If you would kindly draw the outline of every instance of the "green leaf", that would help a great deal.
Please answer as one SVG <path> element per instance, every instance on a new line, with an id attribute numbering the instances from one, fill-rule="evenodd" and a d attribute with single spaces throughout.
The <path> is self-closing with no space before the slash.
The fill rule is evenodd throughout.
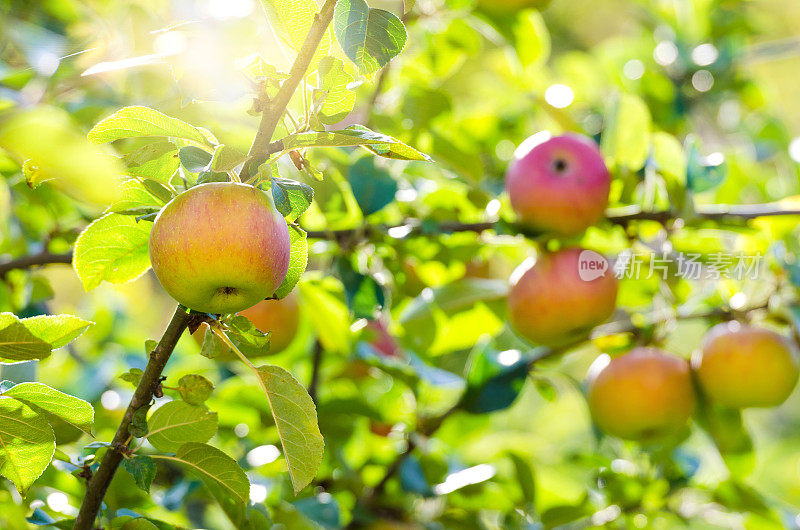
<path id="1" fill-rule="evenodd" d="M 185 465 L 198 475 L 219 501 L 217 494 L 221 492 L 241 503 L 247 503 L 249 499 L 250 484 L 244 472 L 234 460 L 218 449 L 202 443 L 189 442 L 184 444 L 178 449 L 177 454 L 173 457 L 159 455 L 158 458 L 171 460 Z"/>
<path id="2" fill-rule="evenodd" d="M 64 346 L 76 338 L 83 334 L 85 330 L 94 325 L 94 322 L 88 321 L 73 315 L 65 314 L 59 315 L 40 315 L 23 319 L 22 323 L 33 335 L 50 344 L 52 349 L 57 349 Z"/>
<path id="3" fill-rule="evenodd" d="M 546 63 L 550 55 L 551 45 L 550 35 L 542 16 L 537 10 L 528 9 L 519 12 L 514 29 L 514 35 L 516 44 L 515 48 L 521 64 L 526 67 L 531 66 L 537 66 Z"/>
<path id="4" fill-rule="evenodd" d="M 134 411 L 129 428 L 130 435 L 137 437 L 145 437 L 148 433 L 149 429 L 147 419 L 147 414 L 150 408 L 150 404 L 138 408 Z"/>
<path id="5" fill-rule="evenodd" d="M 697 140 L 690 136 L 687 140 L 687 173 L 686 177 L 687 183 L 687 187 L 695 193 L 707 191 L 716 187 L 722 183 L 727 176 L 728 171 L 728 167 L 723 156 L 719 153 L 714 156 L 703 156 L 699 149 Z"/>
<path id="6" fill-rule="evenodd" d="M 156 465 L 153 459 L 147 456 L 138 455 L 131 458 L 124 458 L 121 466 L 132 475 L 138 487 L 149 494 L 151 484 L 156 474 Z"/>
<path id="7" fill-rule="evenodd" d="M 197 406 L 181 401 L 169 401 L 153 412 L 148 422 L 149 426 L 148 441 L 158 450 L 164 452 L 175 452 L 186 442 L 206 442 L 217 432 L 217 413 L 209 411 L 205 406 Z"/>
<path id="8" fill-rule="evenodd" d="M 23 403 L 10 397 L 0 396 L 0 474 L 12 481 L 23 497 L 32 484 L 44 471 L 51 461 L 55 450 L 55 437 L 49 423 L 35 411 Z"/>
<path id="9" fill-rule="evenodd" d="M 434 289 L 432 296 L 420 296 L 411 301 L 401 314 L 400 319 L 402 323 L 406 324 L 413 321 L 432 318 L 432 308 L 439 308 L 449 313 L 473 307 L 476 302 L 500 299 L 504 298 L 508 292 L 508 283 L 501 280 L 470 278 L 465 278 Z"/>
<path id="10" fill-rule="evenodd" d="M 131 383 L 135 388 L 139 383 L 143 375 L 143 370 L 138 368 L 131 368 L 126 372 L 120 375 L 119 378 L 127 382 Z"/>
<path id="11" fill-rule="evenodd" d="M 179 381 L 179 392 L 183 401 L 192 405 L 200 405 L 206 401 L 211 395 L 214 389 L 214 385 L 209 380 L 202 376 L 197 374 L 190 374 L 182 377 Z"/>
<path id="12" fill-rule="evenodd" d="M 51 345 L 30 332 L 17 316 L 11 313 L 0 313 L 0 362 L 15 362 L 32 360 L 36 359 L 40 360 L 49 356 L 52 350 Z"/>
<path id="13" fill-rule="evenodd" d="M 283 139 L 284 146 L 286 150 L 310 147 L 321 147 L 330 146 L 334 147 L 357 146 L 362 146 L 380 156 L 393 159 L 412 160 L 430 160 L 429 156 L 422 153 L 392 137 L 374 131 L 359 125 L 354 125 L 344 129 L 325 132 L 307 132 L 291 134 Z"/>
<path id="14" fill-rule="evenodd" d="M 360 273 L 354 269 L 349 261 L 343 257 L 336 260 L 336 272 L 341 279 L 345 289 L 345 300 L 348 306 L 353 313 L 355 318 L 361 318 L 374 319 L 385 303 L 385 296 L 382 288 L 373 277 Z"/>
<path id="15" fill-rule="evenodd" d="M 515 453 L 510 453 L 509 455 L 514 465 L 516 478 L 516 481 L 520 488 L 523 496 L 524 503 L 529 506 L 534 506 L 535 498 L 535 481 L 533 471 L 528 460 Z"/>
<path id="16" fill-rule="evenodd" d="M 299 283 L 304 306 L 315 308 L 307 313 L 318 335 L 321 343 L 327 351 L 349 354 L 351 350 L 350 345 L 351 334 L 350 329 L 350 318 L 348 309 L 344 303 L 319 285 L 308 282 Z"/>
<path id="17" fill-rule="evenodd" d="M 364 215 L 367 216 L 380 210 L 393 202 L 398 188 L 398 184 L 385 169 L 376 167 L 373 157 L 365 156 L 356 161 L 348 170 L 348 179 L 354 195 Z"/>
<path id="18" fill-rule="evenodd" d="M 319 430 L 315 404 L 304 387 L 288 372 L 276 366 L 265 365 L 258 368 L 258 376 L 266 393 L 284 451 L 295 494 L 299 493 L 313 479 L 321 465 L 324 447 L 324 441 Z"/>
<path id="19" fill-rule="evenodd" d="M 89 141 L 100 143 L 105 143 L 124 138 L 153 136 L 182 138 L 199 144 L 212 146 L 217 142 L 212 138 L 208 138 L 205 132 L 181 120 L 166 115 L 151 108 L 140 106 L 130 106 L 123 108 L 96 124 L 88 134 Z"/>
<path id="20" fill-rule="evenodd" d="M 274 296 L 279 299 L 286 297 L 295 287 L 305 271 L 308 263 L 308 245 L 305 231 L 294 225 L 288 225 L 289 230 L 291 249 L 290 262 L 285 279 L 276 291 Z"/>
<path id="21" fill-rule="evenodd" d="M 108 209 L 111 212 L 137 215 L 160 210 L 166 202 L 159 197 L 162 193 L 153 193 L 145 184 L 136 180 L 132 179 L 124 182 L 121 186 L 120 199 L 114 202 Z"/>
<path id="22" fill-rule="evenodd" d="M 296 51 L 300 50 L 319 11 L 319 5 L 313 0 L 260 0 L 268 16 L 271 24 L 282 40 L 286 42 Z M 320 60 L 329 54 L 331 43 L 330 32 L 326 31 L 323 35 L 306 72 L 310 74 L 315 71 Z"/>
<path id="23" fill-rule="evenodd" d="M 613 167 L 625 167 L 632 171 L 638 171 L 643 167 L 648 156 L 651 125 L 651 116 L 646 103 L 639 97 L 631 94 L 623 93 L 611 103 L 605 118 L 606 127 L 603 132 L 601 147 L 609 165 Z"/>
<path id="24" fill-rule="evenodd" d="M 312 202 L 314 193 L 312 187 L 304 183 L 289 179 L 273 176 L 271 180 L 272 185 L 271 188 L 276 208 L 289 222 L 293 222 L 301 215 L 305 212 Z"/>
<path id="25" fill-rule="evenodd" d="M 226 145 L 222 144 L 216 147 L 210 165 L 210 170 L 214 172 L 223 172 L 231 170 L 246 160 L 249 157 L 236 149 Z"/>
<path id="26" fill-rule="evenodd" d="M 146 145 L 124 156 L 123 160 L 128 168 L 127 173 L 135 177 L 148 178 L 162 182 L 169 182 L 178 169 L 180 163 L 178 155 L 178 148 L 170 141 L 157 141 Z"/>
<path id="27" fill-rule="evenodd" d="M 257 328 L 245 316 L 236 315 L 227 321 L 225 333 L 238 350 L 247 357 L 251 356 L 256 357 L 265 355 L 269 351 L 270 341 L 270 333 L 265 334 Z"/>
<path id="28" fill-rule="evenodd" d="M 319 63 L 318 74 L 318 84 L 319 88 L 314 90 L 314 99 L 318 117 L 323 124 L 332 125 L 342 120 L 352 111 L 357 95 L 347 87 L 354 82 L 354 78 L 343 69 L 344 64 L 340 59 L 333 57 L 326 57 Z"/>
<path id="29" fill-rule="evenodd" d="M 334 10 L 334 31 L 343 51 L 363 73 L 372 73 L 386 64 L 403 50 L 407 37 L 403 22 L 393 13 L 380 9 L 370 8 L 365 0 L 339 0 Z"/>
<path id="30" fill-rule="evenodd" d="M 209 327 L 205 332 L 203 343 L 201 347 L 201 355 L 211 359 L 217 358 L 229 349 Z"/>
<path id="31" fill-rule="evenodd" d="M 92 222 L 79 236 L 74 246 L 73 266 L 87 291 L 95 288 L 104 280 L 113 283 L 127 283 L 141 276 L 150 267 L 149 254 L 149 234 L 153 223 L 148 221 L 136 221 L 129 216 L 111 213 Z"/>
<path id="32" fill-rule="evenodd" d="M 179 157 L 181 165 L 187 170 L 192 173 L 201 173 L 210 169 L 212 158 L 212 154 L 205 150 L 195 146 L 186 146 L 179 149 Z"/>
<path id="33" fill-rule="evenodd" d="M 71 425 L 85 433 L 91 435 L 91 429 L 94 419 L 94 411 L 91 405 L 86 401 L 59 391 L 41 383 L 29 382 L 24 382 L 16 385 L 2 394 L 3 397 L 10 397 L 22 402 L 35 411 L 47 418 L 55 417 Z"/>

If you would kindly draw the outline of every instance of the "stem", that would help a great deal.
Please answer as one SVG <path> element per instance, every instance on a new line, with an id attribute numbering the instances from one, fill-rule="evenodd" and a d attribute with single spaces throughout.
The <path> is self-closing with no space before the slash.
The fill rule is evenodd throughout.
<path id="1" fill-rule="evenodd" d="M 127 449 L 127 444 L 130 439 L 129 428 L 135 411 L 151 402 L 155 391 L 159 383 L 162 372 L 180 337 L 192 318 L 183 306 L 179 304 L 159 343 L 151 354 L 143 374 L 109 448 L 105 454 L 99 468 L 88 483 L 87 490 L 74 526 L 72 530 L 88 530 L 92 528 L 109 485 Z"/>
<path id="2" fill-rule="evenodd" d="M 300 49 L 290 70 L 289 76 L 283 83 L 274 98 L 268 101 L 263 112 L 259 127 L 248 154 L 249 158 L 242 169 L 243 179 L 246 180 L 253 175 L 260 164 L 264 162 L 269 155 L 270 141 L 279 122 L 292 97 L 303 78 L 326 31 L 333 18 L 334 10 L 337 0 L 326 0 L 313 22 L 308 34 Z"/>
<path id="3" fill-rule="evenodd" d="M 0 263 L 0 279 L 3 279 L 11 270 L 20 269 L 28 269 L 36 266 L 48 264 L 72 264 L 72 252 L 68 252 L 60 254 L 53 254 L 47 251 L 43 251 L 36 254 L 21 257 L 4 263 Z"/>

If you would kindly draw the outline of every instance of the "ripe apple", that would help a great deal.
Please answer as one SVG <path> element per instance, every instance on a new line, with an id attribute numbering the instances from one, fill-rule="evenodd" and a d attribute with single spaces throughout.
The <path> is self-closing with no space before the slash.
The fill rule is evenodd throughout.
<path id="1" fill-rule="evenodd" d="M 181 304 L 197 311 L 218 314 L 234 313 L 243 310 L 272 295 L 286 277 L 290 255 L 290 239 L 285 221 L 275 209 L 270 197 L 260 189 L 244 184 L 227 182 L 198 185 L 177 196 L 164 207 L 156 218 L 150 237 L 150 258 L 153 269 L 164 289 Z"/>
<path id="2" fill-rule="evenodd" d="M 685 427 L 694 410 L 696 398 L 688 362 L 655 348 L 638 347 L 621 356 L 613 359 L 604 367 L 592 366 L 588 391 L 588 403 L 593 420 L 598 427 L 609 434 L 621 438 L 649 442 L 675 434 Z"/>
<path id="3" fill-rule="evenodd" d="M 615 310 L 617 291 L 617 280 L 609 269 L 607 259 L 595 252 L 578 248 L 570 248 L 540 256 L 534 265 L 522 274 L 516 282 L 517 270 L 512 276 L 512 284 L 508 298 L 511 323 L 519 334 L 535 343 L 551 346 L 558 346 L 586 335 L 596 326 L 609 318 Z M 580 269 L 592 265 L 592 271 Z"/>
<path id="4" fill-rule="evenodd" d="M 275 354 L 281 352 L 292 342 L 298 331 L 300 315 L 298 296 L 293 291 L 281 300 L 263 300 L 253 306 L 237 313 L 246 317 L 254 324 L 256 328 L 265 333 L 271 332 L 269 354 Z M 203 323 L 192 335 L 198 345 L 202 345 L 208 325 Z M 236 356 L 230 351 L 226 351 L 218 359 L 223 360 L 232 360 Z"/>
<path id="5" fill-rule="evenodd" d="M 702 390 L 711 402 L 731 408 L 770 407 L 779 405 L 787 399 L 796 385 L 800 371 L 797 347 L 787 339 L 772 331 L 731 321 L 714 326 L 706 335 L 701 348 L 693 357 L 693 365 Z"/>
<path id="6" fill-rule="evenodd" d="M 505 184 L 512 206 L 521 224 L 535 230 L 566 236 L 578 234 L 601 219 L 607 206 L 610 186 L 610 175 L 602 156 L 594 142 L 587 137 L 573 134 L 568 134 L 547 139 L 540 133 L 529 138 L 518 148 L 514 159 L 507 170 Z"/>

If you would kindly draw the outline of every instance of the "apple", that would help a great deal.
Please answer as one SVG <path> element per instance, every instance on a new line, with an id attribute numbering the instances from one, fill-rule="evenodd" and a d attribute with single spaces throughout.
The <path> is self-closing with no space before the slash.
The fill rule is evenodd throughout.
<path id="1" fill-rule="evenodd" d="M 610 175 L 602 156 L 594 142 L 586 136 L 570 134 L 548 138 L 547 134 L 540 133 L 529 138 L 519 146 L 506 174 L 505 187 L 520 224 L 534 230 L 565 236 L 577 235 L 604 217 L 610 186 Z"/>
<path id="2" fill-rule="evenodd" d="M 617 291 L 617 280 L 609 269 L 608 261 L 601 255 L 595 252 L 578 248 L 569 248 L 540 256 L 533 266 L 520 275 L 519 269 L 512 274 L 508 303 L 511 324 L 519 334 L 532 342 L 549 346 L 558 346 L 587 335 L 596 326 L 607 320 L 615 310 Z"/>
<path id="3" fill-rule="evenodd" d="M 275 209 L 270 196 L 258 188 L 241 183 L 225 182 L 198 185 L 179 195 L 169 202 L 156 217 L 150 237 L 150 257 L 153 270 L 165 290 L 182 305 L 200 312 L 219 314 L 237 313 L 272 295 L 284 280 L 288 269 L 290 254 L 290 239 L 285 221 Z"/>
<path id="4" fill-rule="evenodd" d="M 588 390 L 588 404 L 594 422 L 604 432 L 620 438 L 645 442 L 651 442 L 679 433 L 687 424 L 694 411 L 696 399 L 689 363 L 655 348 L 639 347 L 622 356 L 613 359 L 604 366 L 592 365 Z M 607 356 L 603 356 L 595 362 L 602 364 L 607 360 Z"/>
<path id="5" fill-rule="evenodd" d="M 715 325 L 706 335 L 700 348 L 693 357 L 693 366 L 704 395 L 713 403 L 732 408 L 769 407 L 780 405 L 789 397 L 797 383 L 800 370 L 797 347 L 792 342 L 773 331 L 732 321 Z"/>

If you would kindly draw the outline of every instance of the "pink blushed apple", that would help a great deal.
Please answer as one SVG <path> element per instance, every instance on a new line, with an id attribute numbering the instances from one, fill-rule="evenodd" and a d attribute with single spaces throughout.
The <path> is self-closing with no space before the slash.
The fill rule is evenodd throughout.
<path id="1" fill-rule="evenodd" d="M 157 217 L 150 236 L 150 256 L 153 269 L 164 289 L 181 304 L 196 311 L 220 314 L 234 313 L 245 309 L 272 295 L 284 280 L 288 269 L 290 254 L 290 239 L 285 221 L 275 209 L 271 199 L 264 191 L 249 185 L 228 182 L 199 185 L 177 196 L 164 207 Z"/>
<path id="2" fill-rule="evenodd" d="M 532 229 L 567 236 L 578 234 L 601 219 L 607 206 L 610 186 L 610 175 L 602 156 L 594 142 L 585 136 L 568 134 L 547 139 L 540 133 L 525 141 L 517 150 L 515 157 L 507 171 L 505 185 L 512 206 L 520 223 Z"/>

